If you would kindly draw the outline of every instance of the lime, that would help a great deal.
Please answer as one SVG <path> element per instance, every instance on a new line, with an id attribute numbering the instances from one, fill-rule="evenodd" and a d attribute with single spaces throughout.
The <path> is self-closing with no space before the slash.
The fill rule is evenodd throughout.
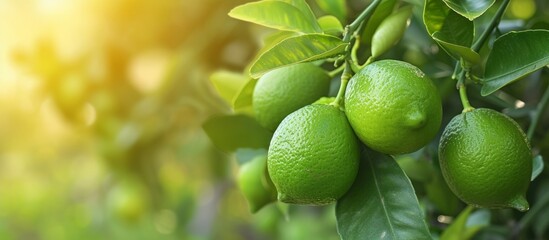
<path id="1" fill-rule="evenodd" d="M 288 66 L 273 70 L 262 76 L 258 81 L 254 89 L 252 100 L 253 110 L 256 118 L 261 125 L 273 132 L 276 128 L 285 117 L 296 110 L 312 103 L 318 99 L 328 94 L 331 79 L 327 73 L 321 68 L 316 66 L 311 63 L 302 63 Z"/>
<path id="2" fill-rule="evenodd" d="M 345 110 L 350 123 L 360 140 L 369 147 L 377 151 L 388 154 L 396 154 L 409 153 L 417 150 L 422 147 L 435 137 L 440 127 L 442 114 L 441 100 L 436 87 L 431 81 L 420 69 L 408 63 L 395 60 L 381 60 L 366 66 L 351 78 L 345 94 Z"/>
<path id="3" fill-rule="evenodd" d="M 278 199 L 283 202 L 298 204 L 320 205 L 332 203 L 346 193 L 351 186 L 357 174 L 359 162 L 359 148 L 358 141 L 349 124 L 344 113 L 338 108 L 330 105 L 314 104 L 299 109 L 284 119 L 273 135 L 268 152 L 268 171 L 278 192 Z"/>
<path id="4" fill-rule="evenodd" d="M 494 110 L 482 108 L 463 113 L 453 118 L 444 131 L 439 146 L 439 157 L 440 165 L 443 175 L 451 190 L 461 199 L 468 204 L 479 207 L 493 208 L 512 207 L 522 211 L 528 210 L 528 204 L 525 198 L 525 193 L 529 185 L 532 169 L 532 155 L 528 141 L 525 134 L 514 120 Z"/>
<path id="5" fill-rule="evenodd" d="M 240 167 L 237 180 L 239 186 L 248 203 L 250 211 L 254 213 L 261 209 L 264 206 L 276 200 L 277 195 L 271 180 L 268 176 L 266 169 L 267 155 L 260 155 L 245 163 Z"/>

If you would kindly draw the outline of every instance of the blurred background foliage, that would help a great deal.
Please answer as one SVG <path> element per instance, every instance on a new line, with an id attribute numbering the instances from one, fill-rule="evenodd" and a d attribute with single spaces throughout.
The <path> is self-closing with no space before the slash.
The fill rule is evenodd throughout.
<path id="1" fill-rule="evenodd" d="M 211 144 L 202 129 L 202 123 L 211 116 L 230 113 L 230 107 L 215 91 L 208 78 L 217 69 L 241 72 L 254 55 L 269 30 L 229 18 L 226 13 L 244 0 L 164 0 L 160 1 L 138 0 L 0 0 L 0 132 L 3 137 L 0 142 L 0 239 L 338 239 L 332 206 L 317 208 L 292 206 L 288 213 L 272 203 L 253 216 L 234 182 L 237 166 L 233 155 L 219 150 Z M 415 6 L 412 23 L 403 40 L 384 57 L 405 60 L 419 66 L 436 81 L 444 99 L 446 122 L 462 109 L 453 82 L 449 79 L 454 64 L 428 37 L 421 22 L 421 1 L 409 1 Z M 434 142 L 419 153 L 400 157 L 399 162 L 410 176 L 435 232 L 445 228 L 448 222 L 442 215 L 454 216 L 464 207 L 447 189 L 441 178 L 422 180 L 420 164 L 428 163 L 436 150 Z M 496 99 L 482 99 L 477 91 L 471 91 L 473 104 L 503 110 L 519 120 L 523 127 L 529 124 L 527 109 L 534 108 L 547 84 L 549 72 L 542 70 L 504 89 Z M 546 1 L 513 0 L 502 25 L 505 29 L 548 28 L 549 5 Z M 549 160 L 549 118 L 545 115 L 534 138 L 535 150 Z M 533 203 L 544 196 L 541 190 L 549 181 L 545 171 L 531 189 L 529 197 Z M 547 231 L 549 207 L 545 206 L 535 217 L 546 224 L 533 230 L 536 236 L 548 236 Z M 504 216 L 499 227 L 515 223 L 522 214 L 504 210 L 495 213 Z M 349 16 L 355 16 L 369 1 L 347 0 Z M 324 15 L 314 0 L 309 2 L 318 16 Z M 494 226 L 495 236 L 503 230 Z"/>

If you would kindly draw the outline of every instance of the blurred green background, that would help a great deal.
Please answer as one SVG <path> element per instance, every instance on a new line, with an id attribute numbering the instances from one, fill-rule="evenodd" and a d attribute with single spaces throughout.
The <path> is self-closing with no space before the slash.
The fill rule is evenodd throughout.
<path id="1" fill-rule="evenodd" d="M 230 113 L 230 108 L 215 91 L 208 79 L 211 73 L 219 69 L 241 72 L 254 55 L 267 31 L 263 28 L 228 18 L 227 12 L 245 0 L 164 0 L 160 1 L 140 0 L 0 0 L 0 137 L 0 209 L 0 239 L 338 239 L 332 207 L 291 207 L 291 219 L 285 219 L 283 207 L 272 204 L 252 216 L 244 198 L 235 185 L 234 177 L 237 167 L 232 155 L 215 149 L 201 127 L 203 122 L 212 115 Z M 427 50 L 435 46 L 413 22 L 410 32 L 424 37 L 407 37 L 396 49 L 393 57 L 404 59 L 427 69 L 428 74 L 442 78 L 451 75 L 451 60 L 445 57 L 436 65 L 425 64 L 434 59 Z M 348 1 L 351 17 L 361 10 L 369 1 Z M 510 18 L 527 19 L 533 15 L 532 8 L 518 11 Z M 459 107 L 459 99 L 453 96 L 455 102 L 448 104 L 453 115 Z M 444 96 L 449 97 L 453 82 L 441 87 Z"/>

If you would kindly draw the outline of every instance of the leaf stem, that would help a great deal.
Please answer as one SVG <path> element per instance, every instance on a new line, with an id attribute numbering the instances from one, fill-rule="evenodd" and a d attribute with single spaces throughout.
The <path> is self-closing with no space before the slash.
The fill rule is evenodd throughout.
<path id="1" fill-rule="evenodd" d="M 329 104 L 331 105 L 342 108 L 343 102 L 343 101 L 346 88 L 350 78 L 352 77 L 351 63 L 347 60 L 346 60 L 344 65 L 345 67 L 342 74 L 341 79 L 341 84 L 337 95 L 335 100 L 331 103 Z"/>
<path id="2" fill-rule="evenodd" d="M 538 104 L 534 114 L 532 122 L 528 129 L 527 134 L 528 139 L 531 141 L 533 137 L 536 128 L 544 112 L 547 108 L 547 106 L 549 102 L 549 84 L 548 87 L 545 91 L 544 96 L 543 94 L 542 98 Z"/>
<path id="3" fill-rule="evenodd" d="M 473 44 L 472 49 L 473 51 L 478 52 L 488 38 L 499 23 L 502 17 L 504 12 L 510 1 L 511 0 L 503 0 L 503 1 L 493 18 L 492 18 L 490 23 L 488 26 L 481 35 L 477 41 Z"/>
<path id="4" fill-rule="evenodd" d="M 350 24 L 346 26 L 345 32 L 343 40 L 345 42 L 349 42 L 354 33 L 359 27 L 359 26 L 371 16 L 379 4 L 380 4 L 381 0 L 374 0 L 354 21 Z"/>
<path id="5" fill-rule="evenodd" d="M 337 75 L 342 71 L 344 70 L 345 66 L 346 65 L 342 65 L 333 70 L 328 73 L 328 75 L 332 78 L 333 78 Z"/>

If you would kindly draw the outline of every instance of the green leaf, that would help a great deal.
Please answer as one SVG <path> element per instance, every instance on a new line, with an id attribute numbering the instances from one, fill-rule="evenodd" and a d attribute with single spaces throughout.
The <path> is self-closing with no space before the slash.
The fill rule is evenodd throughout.
<path id="1" fill-rule="evenodd" d="M 526 30 L 518 32 L 510 32 L 500 37 L 494 42 L 493 47 L 488 57 L 486 64 L 481 94 L 484 96 L 488 95 L 528 74 L 533 72 L 549 64 L 549 30 Z"/>
<path id="2" fill-rule="evenodd" d="M 431 239 L 423 214 L 410 181 L 392 157 L 371 150 L 367 150 L 363 152 L 358 176 L 350 190 L 337 202 L 336 211 L 338 232 L 343 240 L 360 239 Z"/>
<path id="3" fill-rule="evenodd" d="M 258 149 L 244 148 L 240 148 L 236 150 L 235 155 L 236 159 L 240 166 L 250 161 L 256 157 L 259 156 L 263 155 L 267 155 L 267 150 L 263 148 Z"/>
<path id="4" fill-rule="evenodd" d="M 340 35 L 343 31 L 344 30 L 342 24 L 336 17 L 329 15 L 318 18 L 317 20 L 322 29 L 324 33 L 336 36 Z"/>
<path id="5" fill-rule="evenodd" d="M 460 201 L 451 191 L 442 177 L 441 173 L 436 173 L 432 179 L 432 181 L 426 184 L 425 187 L 428 199 L 432 202 L 441 213 L 447 215 L 451 215 L 456 214 L 460 205 Z"/>
<path id="6" fill-rule="evenodd" d="M 222 150 L 227 151 L 233 151 L 239 148 L 268 148 L 269 143 L 272 136 L 270 132 L 259 125 L 256 120 L 248 116 L 242 115 L 225 115 L 221 116 L 216 116 L 209 119 L 203 124 L 203 128 L 213 144 Z"/>
<path id="7" fill-rule="evenodd" d="M 400 167 L 411 180 L 426 183 L 432 181 L 433 177 L 435 177 L 435 171 L 433 167 L 428 161 L 418 160 L 410 156 L 402 155 L 397 158 L 396 160 Z"/>
<path id="8" fill-rule="evenodd" d="M 464 234 L 464 239 L 471 239 L 481 230 L 486 227 L 490 225 L 491 213 L 489 210 L 485 209 L 480 209 L 470 214 L 470 215 L 467 220 L 465 233 Z"/>
<path id="9" fill-rule="evenodd" d="M 461 57 L 462 58 L 469 63 L 474 65 L 479 64 L 481 60 L 480 55 L 472 50 L 471 48 L 454 44 L 447 40 L 446 41 L 447 37 L 440 32 L 435 32 L 432 37 L 450 56 L 459 61 Z"/>
<path id="10" fill-rule="evenodd" d="M 469 206 L 464 209 L 454 221 L 441 235 L 440 240 L 466 240 L 470 239 L 479 231 L 483 228 L 489 225 L 490 219 L 490 211 L 483 209 L 471 213 L 474 208 L 475 207 Z"/>
<path id="11" fill-rule="evenodd" d="M 296 7 L 286 2 L 271 0 L 263 1 L 253 2 L 238 6 L 234 8 L 229 12 L 229 16 L 238 19 L 281 30 L 309 33 L 322 32 L 316 21 L 310 21 L 309 17 Z"/>
<path id="12" fill-rule="evenodd" d="M 220 70 L 215 72 L 210 75 L 209 80 L 220 95 L 227 103 L 232 103 L 234 99 L 238 94 L 240 90 L 246 83 L 249 79 L 249 77 L 240 73 L 232 72 L 224 70 Z"/>
<path id="13" fill-rule="evenodd" d="M 543 157 L 540 155 L 538 155 L 533 158 L 533 169 L 532 173 L 531 180 L 532 181 L 541 174 L 544 168 L 544 164 Z"/>
<path id="14" fill-rule="evenodd" d="M 233 101 L 233 106 L 234 110 L 240 110 L 252 106 L 252 101 L 253 93 L 255 86 L 257 82 L 257 79 L 249 79 L 249 80 L 242 88 Z"/>
<path id="15" fill-rule="evenodd" d="M 282 41 L 288 38 L 293 37 L 298 35 L 299 34 L 294 32 L 288 31 L 277 31 L 264 37 L 263 41 L 263 45 L 261 49 L 257 52 L 253 60 L 252 59 L 246 67 L 244 72 L 248 72 L 249 73 L 251 68 L 253 65 L 259 58 L 263 53 L 271 49 L 276 45 Z"/>
<path id="16" fill-rule="evenodd" d="M 472 21 L 473 20 L 481 15 L 489 8 L 494 4 L 495 0 L 443 0 L 446 5 L 457 13 L 467 18 Z"/>
<path id="17" fill-rule="evenodd" d="M 424 10 L 424 23 L 428 32 L 435 41 L 451 56 L 458 61 L 462 58 L 469 63 L 475 65 L 480 63 L 480 55 L 470 48 L 473 41 L 475 28 L 474 27 L 474 23 L 462 16 L 452 11 L 440 0 L 426 0 Z"/>
<path id="18" fill-rule="evenodd" d="M 319 25 L 315 22 L 316 18 L 313 12 L 310 7 L 305 0 L 277 0 L 280 1 L 285 2 L 290 4 L 299 9 L 310 23 L 314 25 L 316 30 L 320 30 Z"/>
<path id="19" fill-rule="evenodd" d="M 372 44 L 371 48 L 372 58 L 376 58 L 386 52 L 397 43 L 402 37 L 406 29 L 409 24 L 409 20 L 412 13 L 412 7 L 405 7 L 400 9 L 386 18 L 379 26 L 372 37 Z"/>
<path id="20" fill-rule="evenodd" d="M 361 37 L 361 42 L 367 45 L 371 44 L 372 37 L 374 33 L 382 21 L 393 12 L 396 4 L 396 0 L 382 0 L 382 2 L 378 5 L 373 14 L 370 18 L 366 23 L 363 31 Z"/>
<path id="21" fill-rule="evenodd" d="M 470 213 L 473 209 L 473 207 L 472 206 L 468 206 L 463 210 L 455 220 L 442 234 L 440 238 L 440 240 L 466 240 L 463 235 L 465 231 L 465 226 Z"/>
<path id="22" fill-rule="evenodd" d="M 287 65 L 324 59 L 338 55 L 344 52 L 348 44 L 336 37 L 324 34 L 306 34 L 285 39 L 280 42 L 271 48 L 262 53 L 253 64 L 250 70 L 250 75 L 254 78 L 258 78 L 268 71 Z"/>
<path id="23" fill-rule="evenodd" d="M 339 20 L 340 21 L 345 23 L 347 19 L 347 12 L 346 1 L 344 0 L 316 0 L 317 5 L 326 13 L 334 16 L 338 18 Z"/>

